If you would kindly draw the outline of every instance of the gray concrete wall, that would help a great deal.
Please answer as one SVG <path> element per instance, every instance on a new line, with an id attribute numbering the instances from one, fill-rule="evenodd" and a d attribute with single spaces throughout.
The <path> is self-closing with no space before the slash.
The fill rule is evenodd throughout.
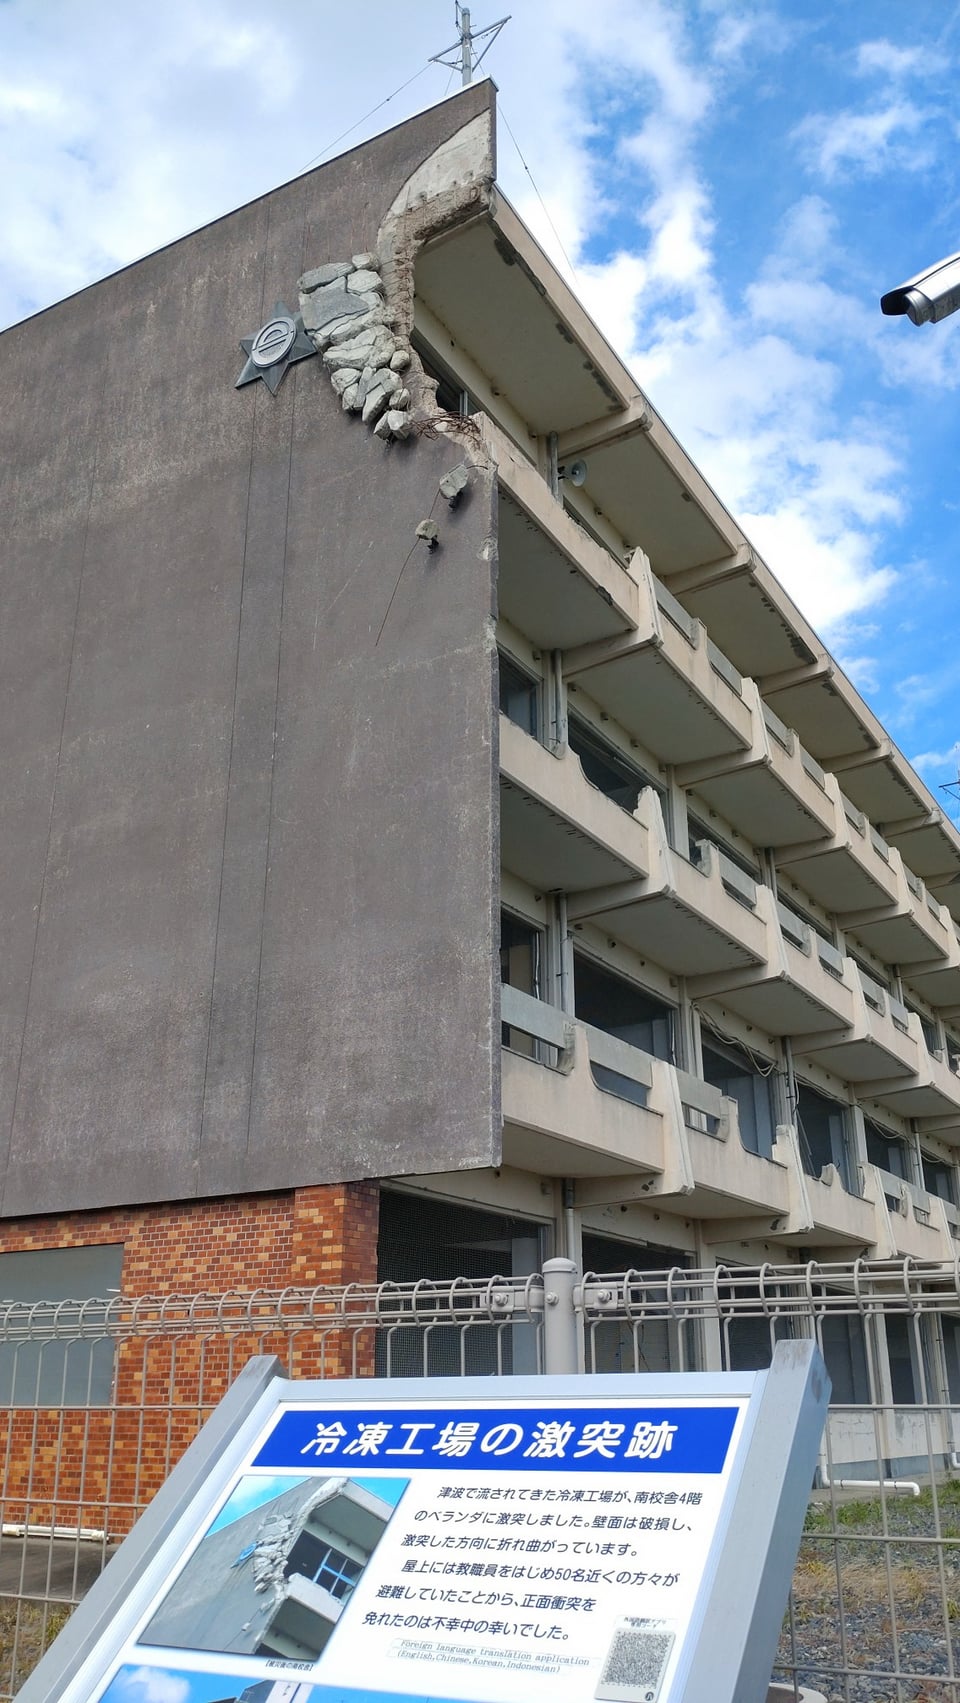
<path id="1" fill-rule="evenodd" d="M 304 268 L 374 247 L 381 218 L 408 177 L 438 145 L 491 104 L 490 85 L 481 85 L 0 336 L 0 1181 L 4 1216 L 495 1163 L 499 1143 L 492 968 L 496 829 L 491 647 L 493 482 L 479 472 L 467 503 L 441 515 L 442 548 L 431 556 L 413 535 L 463 446 L 430 435 L 387 446 L 341 410 L 318 357 L 292 367 L 275 399 L 260 382 L 237 391 L 241 336 L 254 334 L 279 296 L 293 309 Z M 381 638 L 376 638 L 403 563 L 407 563 Z"/>

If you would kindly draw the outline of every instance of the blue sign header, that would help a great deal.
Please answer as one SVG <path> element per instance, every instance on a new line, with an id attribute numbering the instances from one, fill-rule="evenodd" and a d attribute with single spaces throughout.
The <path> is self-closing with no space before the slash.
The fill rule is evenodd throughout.
<path id="1" fill-rule="evenodd" d="M 737 1406 L 669 1407 L 482 1407 L 337 1409 L 333 1402 L 319 1409 L 284 1409 L 253 1466 L 287 1469 L 320 1465 L 355 1473 L 361 1465 L 375 1463 L 386 1468 L 552 1471 L 603 1471 L 688 1474 L 716 1474 L 722 1472 L 738 1411 Z"/>

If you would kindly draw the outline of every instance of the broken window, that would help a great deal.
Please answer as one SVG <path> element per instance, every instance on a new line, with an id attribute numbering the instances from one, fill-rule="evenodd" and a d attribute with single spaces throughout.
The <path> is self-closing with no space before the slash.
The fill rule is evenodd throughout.
<path id="1" fill-rule="evenodd" d="M 808 1175 L 818 1179 L 830 1164 L 835 1166 L 844 1189 L 851 1194 L 858 1193 L 851 1159 L 847 1107 L 803 1083 L 798 1082 L 796 1116 L 803 1166 Z"/>
<path id="2" fill-rule="evenodd" d="M 578 757 L 587 780 L 607 797 L 631 813 L 636 810 L 641 792 L 645 786 L 652 784 L 647 776 L 637 768 L 613 746 L 605 741 L 592 729 L 571 715 L 568 725 L 568 745 Z"/>
<path id="3" fill-rule="evenodd" d="M 721 1042 L 712 1038 L 702 1046 L 702 1074 L 705 1081 L 736 1102 L 741 1143 L 747 1151 L 767 1158 L 771 1158 L 776 1135 L 776 1109 L 774 1089 L 775 1067 L 771 1064 L 762 1070 L 758 1060 L 744 1048 L 725 1041 Z"/>

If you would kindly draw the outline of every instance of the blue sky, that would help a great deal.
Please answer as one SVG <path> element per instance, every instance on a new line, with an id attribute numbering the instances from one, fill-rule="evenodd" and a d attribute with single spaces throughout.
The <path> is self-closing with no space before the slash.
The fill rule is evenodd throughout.
<path id="1" fill-rule="evenodd" d="M 233 1493 L 209 1529 L 211 1533 L 218 1530 L 305 1481 L 305 1475 L 278 1474 L 274 1475 L 247 1474 L 242 1477 Z M 384 1475 L 368 1476 L 352 1474 L 352 1482 L 396 1507 L 408 1482 L 405 1478 Z"/>
<path id="2" fill-rule="evenodd" d="M 519 0 L 486 62 L 501 92 L 500 176 L 503 185 L 704 472 L 932 787 L 956 776 L 960 725 L 957 558 L 960 553 L 960 315 L 933 328 L 880 317 L 879 294 L 960 245 L 960 3 L 936 0 L 630 0 Z M 0 325 L 9 323 L 296 174 L 311 162 L 397 121 L 448 93 L 456 79 L 427 60 L 455 38 L 452 0 L 368 0 L 361 17 L 327 0 L 166 0 L 162 15 L 144 0 L 0 0 L 0 216 Z M 475 26 L 503 15 L 473 1 Z"/>

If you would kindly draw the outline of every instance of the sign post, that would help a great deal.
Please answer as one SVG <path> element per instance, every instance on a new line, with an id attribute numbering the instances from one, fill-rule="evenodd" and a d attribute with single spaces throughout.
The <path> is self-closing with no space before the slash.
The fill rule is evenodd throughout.
<path id="1" fill-rule="evenodd" d="M 269 1362 L 252 1362 L 20 1693 L 20 1703 L 487 1703 L 728 1703 L 764 1703 L 826 1412 L 829 1380 L 813 1343 L 778 1343 L 769 1372 L 291 1383 Z"/>

